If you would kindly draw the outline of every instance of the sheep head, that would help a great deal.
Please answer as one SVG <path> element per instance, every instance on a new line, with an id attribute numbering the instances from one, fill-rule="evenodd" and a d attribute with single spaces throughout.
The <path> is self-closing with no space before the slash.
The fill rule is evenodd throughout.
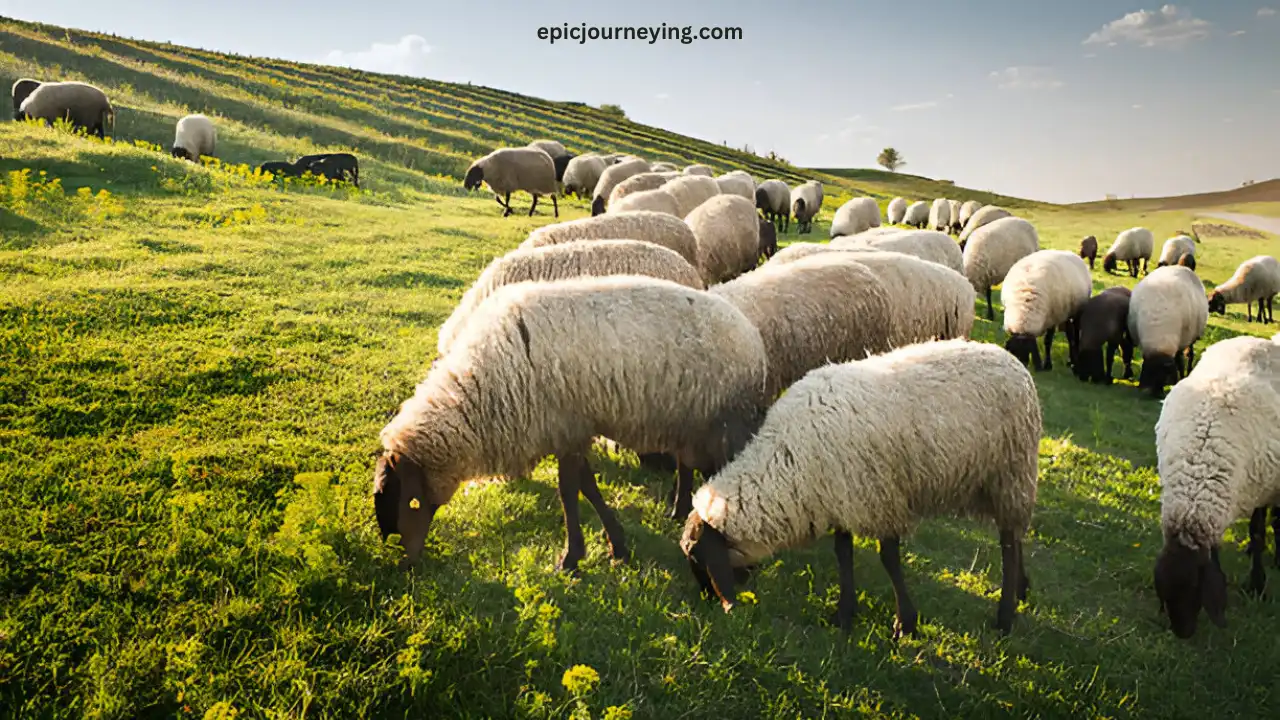
<path id="1" fill-rule="evenodd" d="M 1029 364 L 1036 349 L 1036 337 L 1032 335 L 1020 334 L 1014 334 L 1009 337 L 1004 346 L 1004 349 L 1018 359 L 1024 366 Z"/>
<path id="2" fill-rule="evenodd" d="M 463 185 L 466 190 L 470 191 L 479 188 L 484 178 L 484 169 L 481 164 L 476 163 L 469 168 L 465 176 Z"/>
<path id="3" fill-rule="evenodd" d="M 680 543 L 680 547 L 688 559 L 693 574 L 704 594 L 710 599 L 718 599 L 726 612 L 731 610 L 736 600 L 735 573 L 731 565 L 729 544 L 724 535 L 704 521 L 696 511 L 689 514 Z"/>
<path id="4" fill-rule="evenodd" d="M 1208 308 L 1210 312 L 1225 316 L 1226 307 L 1227 303 L 1224 295 L 1220 291 L 1216 290 L 1210 294 L 1208 301 Z"/>
<path id="5" fill-rule="evenodd" d="M 195 158 L 192 157 L 190 152 L 184 148 L 175 146 L 171 151 L 171 155 L 176 158 L 185 159 L 193 162 Z"/>
<path id="6" fill-rule="evenodd" d="M 605 211 L 605 200 L 603 196 L 598 196 L 594 198 L 591 206 L 592 216 L 597 216 L 603 214 Z"/>
<path id="7" fill-rule="evenodd" d="M 1118 262 L 1115 253 L 1111 252 L 1104 255 L 1103 268 L 1105 272 L 1114 274 L 1118 266 Z"/>
<path id="8" fill-rule="evenodd" d="M 1215 555 L 1207 548 L 1193 550 L 1175 539 L 1168 537 L 1155 565 L 1154 582 L 1160 604 L 1160 611 L 1168 616 L 1172 632 L 1181 639 L 1191 638 L 1196 632 L 1200 610 L 1204 609 L 1210 620 L 1221 629 L 1226 627 L 1227 582 Z"/>
<path id="9" fill-rule="evenodd" d="M 383 454 L 377 461 L 374 477 L 374 496 L 375 514 L 383 540 L 393 534 L 399 534 L 407 557 L 401 567 L 405 567 L 417 561 L 421 555 L 432 520 L 441 505 L 427 500 L 427 479 L 424 469 L 408 455 Z"/>

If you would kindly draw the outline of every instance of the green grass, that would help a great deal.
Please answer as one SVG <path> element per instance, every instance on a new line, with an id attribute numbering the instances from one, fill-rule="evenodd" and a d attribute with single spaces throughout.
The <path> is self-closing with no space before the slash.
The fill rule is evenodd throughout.
<path id="1" fill-rule="evenodd" d="M 991 632 L 1000 568 L 994 531 L 974 522 L 931 521 L 905 542 L 908 584 L 925 619 L 919 639 L 891 641 L 892 593 L 869 540 L 860 542 L 855 562 L 865 610 L 848 638 L 824 623 L 838 595 L 830 542 L 780 553 L 749 587 L 755 599 L 728 615 L 699 598 L 660 502 L 669 481 L 637 469 L 633 455 L 600 454 L 602 489 L 622 520 L 636 554 L 631 567 L 609 568 L 599 522 L 587 511 L 589 556 L 578 579 L 551 571 L 564 540 L 550 459 L 527 479 L 472 486 L 440 513 L 419 572 L 397 572 L 394 549 L 379 542 L 370 497 L 377 433 L 434 357 L 435 331 L 484 264 L 551 218 L 500 217 L 492 198 L 460 189 L 457 169 L 488 146 L 552 134 L 578 149 L 615 147 L 777 176 L 794 170 L 666 132 L 497 91 L 227 56 L 6 22 L 0 25 L 0 68 L 11 77 L 77 74 L 111 85 L 122 106 L 117 142 L 104 143 L 30 125 L 0 123 L 0 634 L 0 715 L 11 717 L 218 717 L 234 708 L 245 717 L 621 717 L 1019 716 L 1108 717 L 1275 716 L 1278 603 L 1233 596 L 1226 631 L 1207 626 L 1190 642 L 1176 641 L 1157 615 L 1150 573 L 1161 538 L 1152 428 L 1160 408 L 1127 383 L 1101 389 L 1070 378 L 1059 341 L 1058 370 L 1036 376 L 1045 416 L 1040 501 L 1026 555 L 1033 591 L 1008 639 Z M 1018 211 L 1036 223 L 1047 246 L 1071 248 L 1087 233 L 1106 240 L 1125 227 L 1143 223 L 1164 238 L 1190 221 L 1192 211 L 1126 214 L 1063 209 L 1024 201 Z M 359 148 L 367 189 L 268 183 L 237 164 L 338 146 Z M 219 112 L 226 166 L 194 167 L 134 139 L 166 146 L 181 105 Z M 1210 238 L 1199 251 L 1201 276 L 1220 283 L 1245 256 L 1277 250 L 1275 239 Z M 865 191 L 886 198 L 932 181 L 872 173 L 832 179 L 837 195 Z M 1244 526 L 1234 525 L 1222 557 L 1233 584 L 1245 579 Z M 1208 341 L 1254 331 L 1233 308 L 1226 320 L 1213 319 Z M 348 105 L 375 88 L 401 105 L 373 116 Z M 975 335 L 999 342 L 1000 331 L 979 319 Z M 564 202 L 562 220 L 587 214 L 582 202 Z M 1131 281 L 1100 273 L 1099 286 Z"/>

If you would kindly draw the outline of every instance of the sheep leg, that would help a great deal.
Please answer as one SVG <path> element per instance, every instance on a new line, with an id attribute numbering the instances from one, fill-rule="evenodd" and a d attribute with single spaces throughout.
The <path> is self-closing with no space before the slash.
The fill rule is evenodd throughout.
<path id="1" fill-rule="evenodd" d="M 1134 353 L 1134 345 L 1130 336 L 1126 333 L 1121 342 L 1122 357 L 1125 369 L 1123 379 L 1128 380 L 1133 378 L 1132 362 Z"/>
<path id="2" fill-rule="evenodd" d="M 896 536 L 880 538 L 880 559 L 889 576 L 894 589 L 897 608 L 893 634 L 893 640 L 899 640 L 903 634 L 915 635 L 918 613 L 908 594 L 902 569 L 900 554 L 900 539 Z"/>
<path id="3" fill-rule="evenodd" d="M 667 517 L 677 520 L 682 520 L 687 517 L 692 510 L 693 468 L 681 462 L 677 463 L 676 483 L 673 508 Z"/>
<path id="4" fill-rule="evenodd" d="M 505 196 L 505 200 L 501 203 L 505 209 L 502 217 L 506 217 L 512 214 L 512 209 L 510 205 L 510 193 L 508 192 Z"/>
<path id="5" fill-rule="evenodd" d="M 558 202 L 556 196 L 552 194 L 551 199 L 553 203 L 554 217 L 558 219 Z"/>
<path id="6" fill-rule="evenodd" d="M 1175 378 L 1173 385 L 1185 375 L 1184 354 L 1180 351 L 1175 353 L 1174 357 L 1175 371 Z"/>
<path id="7" fill-rule="evenodd" d="M 614 512 L 605 501 L 598 487 L 596 476 L 585 457 L 580 459 L 578 471 L 581 482 L 581 492 L 592 506 L 603 525 L 610 547 L 610 557 L 616 562 L 627 562 L 630 558 L 630 553 L 626 543 L 624 531 Z"/>
<path id="8" fill-rule="evenodd" d="M 535 194 L 530 197 L 532 197 L 532 201 L 528 216 L 532 216 L 533 215 L 537 205 L 539 196 Z"/>
<path id="9" fill-rule="evenodd" d="M 1274 295 L 1266 298 L 1267 306 L 1268 322 L 1274 322 L 1273 311 L 1273 307 Z"/>
<path id="10" fill-rule="evenodd" d="M 1187 373 L 1189 374 L 1194 367 L 1195 354 L 1194 347 L 1194 342 L 1188 346 L 1187 353 L 1188 357 L 1187 364 Z"/>
<path id="11" fill-rule="evenodd" d="M 1000 530 L 1000 542 L 1002 554 L 1002 587 L 995 627 L 1004 634 L 1011 632 L 1018 600 L 1025 597 L 1030 585 L 1021 564 L 1022 550 L 1020 537 L 1013 530 Z"/>
<path id="12" fill-rule="evenodd" d="M 1275 543 L 1275 563 L 1277 568 L 1280 569 L 1280 505 L 1271 507 L 1271 514 L 1273 535 L 1273 539 Z"/>
<path id="13" fill-rule="evenodd" d="M 834 534 L 834 546 L 838 566 L 840 594 L 837 604 L 837 610 L 831 618 L 831 623 L 846 633 L 851 632 L 853 620 L 859 609 L 854 578 L 852 534 L 838 529 Z"/>
<path id="14" fill-rule="evenodd" d="M 1042 369 L 1047 371 L 1052 369 L 1052 345 L 1055 335 L 1055 328 L 1049 328 L 1044 337 L 1044 346 L 1045 350 L 1044 365 Z"/>
<path id="15" fill-rule="evenodd" d="M 987 319 L 990 321 L 994 321 L 994 317 L 992 293 L 992 287 L 987 287 L 985 294 L 986 295 L 987 311 Z"/>
<path id="16" fill-rule="evenodd" d="M 1247 322 L 1253 322 L 1252 313 L 1252 301 L 1250 301 L 1246 304 L 1247 310 Z"/>
<path id="17" fill-rule="evenodd" d="M 585 462 L 585 458 L 566 455 L 562 457 L 558 455 L 558 491 L 562 506 L 566 535 L 566 547 L 557 565 L 557 570 L 570 573 L 576 573 L 579 562 L 586 556 L 585 543 L 581 527 L 579 496 L 582 475 L 580 462 Z"/>
<path id="18" fill-rule="evenodd" d="M 1248 592 L 1261 598 L 1266 584 L 1266 575 L 1263 565 L 1263 556 L 1266 546 L 1266 526 L 1267 506 L 1261 506 L 1254 509 L 1250 519 L 1248 553 L 1251 559 L 1251 567 L 1249 583 L 1247 587 Z"/>
<path id="19" fill-rule="evenodd" d="M 1032 368 L 1037 371 L 1043 370 L 1042 360 L 1038 343 L 1034 342 L 1034 337 L 1031 346 L 1031 352 Z"/>

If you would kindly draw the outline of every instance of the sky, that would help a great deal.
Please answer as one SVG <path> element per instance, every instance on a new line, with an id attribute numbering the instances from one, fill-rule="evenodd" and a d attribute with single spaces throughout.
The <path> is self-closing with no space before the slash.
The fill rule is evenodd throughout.
<path id="1" fill-rule="evenodd" d="M 366 4 L 332 0 L 221 0 L 210 4 L 152 0 L 0 0 L 0 15 L 232 53 L 331 64 L 489 86 L 554 100 L 618 104 L 635 121 L 765 154 L 771 150 L 800 167 L 872 167 L 881 148 L 892 146 L 908 161 L 903 171 L 956 182 L 962 186 L 1055 202 L 1172 195 L 1225 189 L 1280 176 L 1280 0 L 1184 0 L 1175 5 L 1126 1 L 954 0 L 649 0 L 645 2 L 488 0 L 383 0 Z M 741 27 L 740 40 L 574 41 L 539 39 L 539 27 L 593 26 Z"/>

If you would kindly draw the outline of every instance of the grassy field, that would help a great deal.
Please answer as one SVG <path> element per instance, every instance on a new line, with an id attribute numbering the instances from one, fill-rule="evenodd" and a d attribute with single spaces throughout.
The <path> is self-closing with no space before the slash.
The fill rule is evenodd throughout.
<path id="1" fill-rule="evenodd" d="M 107 86 L 120 107 L 116 141 L 107 143 L 29 125 L 0 122 L 0 717 L 268 717 L 1005 717 L 1270 717 L 1280 711 L 1278 602 L 1233 595 L 1226 631 L 1205 625 L 1191 642 L 1176 641 L 1159 617 L 1150 574 L 1161 539 L 1152 429 L 1160 408 L 1127 383 L 1103 389 L 1075 381 L 1063 363 L 1036 378 L 1044 409 L 1040 502 L 1026 553 L 1033 591 L 1008 639 L 986 629 L 995 612 L 1000 560 L 993 529 L 961 521 L 931 522 L 904 543 L 907 580 L 924 618 L 920 638 L 891 641 L 893 594 L 870 541 L 861 541 L 855 559 L 864 612 L 847 638 L 824 623 L 837 597 L 830 542 L 779 554 L 749 587 L 754 598 L 728 615 L 699 598 L 660 502 L 669 481 L 636 468 L 633 455 L 597 457 L 603 491 L 620 516 L 636 555 L 632 566 L 609 568 L 598 520 L 587 511 L 589 556 L 578 579 L 551 571 L 564 540 L 550 459 L 528 479 L 471 486 L 438 515 L 421 570 L 404 575 L 378 537 L 370 497 L 377 433 L 434 357 L 435 331 L 479 270 L 551 216 L 501 218 L 491 197 L 463 192 L 457 180 L 471 158 L 497 145 L 553 135 L 575 149 L 615 149 L 792 179 L 819 176 L 836 188 L 811 238 L 824 239 L 833 201 L 851 194 L 975 197 L 986 195 L 926 179 L 867 171 L 808 172 L 573 106 L 471 87 L 230 56 L 0 21 L 0 85 L 20 76 L 86 78 Z M 1195 220 L 1195 210 L 1064 208 L 1005 198 L 1039 228 L 1046 246 L 1072 248 L 1087 233 L 1103 239 L 1138 223 L 1165 237 Z M 362 189 L 264 181 L 239 164 L 341 147 L 362 157 Z M 167 157 L 173 122 L 185 108 L 218 114 L 224 165 L 197 167 Z M 1199 250 L 1199 272 L 1209 284 L 1222 281 L 1249 255 L 1280 252 L 1276 237 L 1209 236 Z M 1234 585 L 1245 580 L 1244 524 L 1230 530 L 1222 560 Z M 1200 346 L 1244 331 L 1267 335 L 1232 308 Z M 975 335 L 999 342 L 999 328 L 979 319 Z M 562 202 L 562 219 L 586 215 L 582 202 Z M 1102 274 L 1098 286 L 1132 281 Z"/>

